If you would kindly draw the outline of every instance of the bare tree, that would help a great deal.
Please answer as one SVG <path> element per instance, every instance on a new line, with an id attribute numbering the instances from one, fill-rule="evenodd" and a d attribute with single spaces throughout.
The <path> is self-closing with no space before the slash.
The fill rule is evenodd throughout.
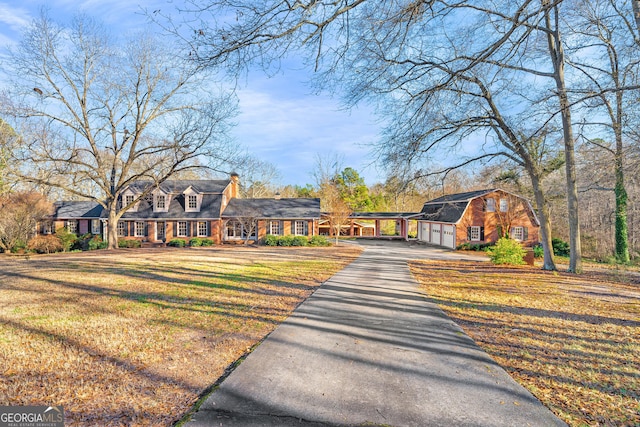
<path id="1" fill-rule="evenodd" d="M 328 220 L 330 228 L 333 232 L 336 240 L 336 244 L 338 244 L 342 228 L 348 224 L 350 215 L 352 214 L 352 211 L 348 205 L 343 199 L 338 188 L 333 183 L 329 182 L 322 185 L 320 189 L 321 204 L 321 208 L 323 212 L 323 216 Z"/>
<path id="2" fill-rule="evenodd" d="M 240 161 L 236 169 L 239 175 L 243 177 L 240 191 L 243 198 L 257 198 L 272 197 L 275 193 L 275 182 L 280 178 L 280 174 L 277 168 L 272 164 L 266 161 L 258 159 L 250 155 L 245 155 L 242 161 Z"/>
<path id="3" fill-rule="evenodd" d="M 210 73 L 204 73 L 195 62 L 185 61 L 167 48 L 167 44 L 143 33 L 124 43 L 118 43 L 108 35 L 100 24 L 86 16 L 77 16 L 69 27 L 59 26 L 43 12 L 24 35 L 21 45 L 1 64 L 7 75 L 11 76 L 11 87 L 2 100 L 4 114 L 25 142 L 11 156 L 22 166 L 14 172 L 19 178 L 44 186 L 59 188 L 77 197 L 95 200 L 105 208 L 108 219 L 108 239 L 110 248 L 117 248 L 117 221 L 131 205 L 119 207 L 118 201 L 123 190 L 134 181 L 145 180 L 158 184 L 179 172 L 204 166 L 217 170 L 235 154 L 225 137 L 227 121 L 235 112 L 235 100 L 215 88 Z"/>

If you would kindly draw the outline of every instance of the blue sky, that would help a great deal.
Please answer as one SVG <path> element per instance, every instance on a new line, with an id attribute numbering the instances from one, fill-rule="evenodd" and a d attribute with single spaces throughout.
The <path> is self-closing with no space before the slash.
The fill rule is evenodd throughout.
<path id="1" fill-rule="evenodd" d="M 384 174 L 373 166 L 368 145 L 377 140 L 380 128 L 370 109 L 365 105 L 347 112 L 342 109 L 339 100 L 323 95 L 314 95 L 304 83 L 310 79 L 309 71 L 291 67 L 270 78 L 259 71 L 251 72 L 246 80 L 242 80 L 238 92 L 240 115 L 234 120 L 237 124 L 233 131 L 233 137 L 240 144 L 246 147 L 260 159 L 274 164 L 280 172 L 281 177 L 280 184 L 299 184 L 313 183 L 311 172 L 315 166 L 317 153 L 328 153 L 342 158 L 344 167 L 353 167 L 363 176 L 368 184 L 384 181 Z M 82 10 L 98 18 L 111 27 L 114 34 L 129 31 L 146 24 L 146 18 L 140 11 L 161 9 L 168 14 L 180 0 L 169 2 L 165 0 L 48 0 L 46 4 L 54 18 L 66 22 L 77 10 Z M 0 51 L 19 40 L 21 31 L 39 12 L 43 0 L 0 1 Z"/>

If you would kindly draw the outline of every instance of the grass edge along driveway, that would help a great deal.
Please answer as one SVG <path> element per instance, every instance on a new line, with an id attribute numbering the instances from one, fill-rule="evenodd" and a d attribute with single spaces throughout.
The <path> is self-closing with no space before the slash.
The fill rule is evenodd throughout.
<path id="1" fill-rule="evenodd" d="M 7 256 L 0 259 L 0 405 L 64 405 L 67 426 L 168 426 L 175 422 L 192 407 L 201 393 L 221 376 L 226 368 L 270 332 L 322 283 L 357 257 L 361 250 L 350 245 L 326 248 L 225 247 L 221 248 L 125 250 L 35 256 L 28 259 Z"/>
<path id="2" fill-rule="evenodd" d="M 536 267 L 512 267 L 494 266 L 486 262 L 415 261 L 410 263 L 412 271 L 431 300 L 436 303 L 521 384 L 570 426 L 640 426 L 640 275 L 637 271 L 593 269 L 580 275 L 543 271 Z"/>

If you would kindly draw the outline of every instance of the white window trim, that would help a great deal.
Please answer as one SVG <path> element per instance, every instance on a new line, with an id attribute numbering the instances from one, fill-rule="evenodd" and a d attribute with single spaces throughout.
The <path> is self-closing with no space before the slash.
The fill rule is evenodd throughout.
<path id="1" fill-rule="evenodd" d="M 145 227 L 146 225 L 144 221 L 136 221 L 134 227 L 134 237 L 145 237 Z M 138 227 L 141 226 L 142 228 L 141 232 Z"/>
<path id="2" fill-rule="evenodd" d="M 486 211 L 489 212 L 495 212 L 496 205 L 495 200 L 494 198 L 487 198 L 486 201 Z"/>
<path id="3" fill-rule="evenodd" d="M 508 212 L 508 200 L 506 199 L 500 199 L 500 212 Z"/>
<path id="4" fill-rule="evenodd" d="M 117 230 L 117 236 L 120 237 L 126 237 L 126 231 L 127 223 L 123 221 L 118 221 L 117 226 L 116 224 Z"/>
<path id="5" fill-rule="evenodd" d="M 308 225 L 307 221 L 301 220 L 296 220 L 294 223 L 294 234 L 297 235 L 306 236 L 308 232 Z M 302 226 L 302 233 L 298 233 L 298 225 L 301 224 Z"/>
<path id="6" fill-rule="evenodd" d="M 206 221 L 200 221 L 198 222 L 197 223 L 197 237 L 207 237 L 207 235 L 208 225 Z M 201 232 L 201 225 L 204 225 L 204 233 Z"/>
<path id="7" fill-rule="evenodd" d="M 274 235 L 281 235 L 282 229 L 282 225 L 280 221 L 273 221 L 273 220 L 269 222 L 269 234 Z M 274 226 L 278 227 L 277 228 L 277 232 L 274 233 Z"/>
<path id="8" fill-rule="evenodd" d="M 73 234 L 78 234 L 79 224 L 77 220 L 67 220 L 65 225 L 67 229 L 67 231 Z M 73 223 L 73 228 L 72 226 Z"/>
<path id="9" fill-rule="evenodd" d="M 524 239 L 524 227 L 522 226 L 516 226 L 511 228 L 512 238 L 515 240 L 519 241 L 523 241 Z"/>
<path id="10" fill-rule="evenodd" d="M 187 237 L 188 227 L 188 222 L 186 221 L 178 221 L 176 225 L 176 236 L 179 237 Z M 181 232 L 181 224 L 184 224 L 184 232 Z"/>
<path id="11" fill-rule="evenodd" d="M 183 192 L 184 198 L 184 204 L 185 212 L 200 212 L 202 201 L 203 195 L 196 192 L 193 188 L 189 187 L 188 189 Z M 196 206 L 197 207 L 193 208 L 189 206 L 189 200 L 191 196 L 195 196 L 196 200 Z"/>
<path id="12" fill-rule="evenodd" d="M 471 241 L 480 241 L 481 233 L 481 227 L 479 226 L 471 226 L 470 229 L 470 233 Z"/>
<path id="13" fill-rule="evenodd" d="M 98 219 L 92 219 L 91 222 L 91 233 L 95 235 L 101 234 L 101 221 Z"/>
<path id="14" fill-rule="evenodd" d="M 154 211 L 162 211 L 166 210 L 166 195 L 164 194 L 157 194 L 155 195 L 154 196 Z M 162 206 L 159 205 L 162 204 Z"/>

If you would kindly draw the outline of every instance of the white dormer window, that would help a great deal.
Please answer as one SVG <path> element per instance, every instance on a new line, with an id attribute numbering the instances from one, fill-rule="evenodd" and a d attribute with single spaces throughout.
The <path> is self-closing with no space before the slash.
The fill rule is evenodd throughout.
<path id="1" fill-rule="evenodd" d="M 153 196 L 153 212 L 168 212 L 169 206 L 170 196 L 159 189 L 157 189 L 152 192 Z"/>
<path id="2" fill-rule="evenodd" d="M 155 200 L 155 209 L 158 210 L 164 210 L 166 205 L 166 196 L 164 195 L 156 195 Z"/>
<path id="3" fill-rule="evenodd" d="M 123 192 L 122 197 L 122 209 L 124 209 L 128 206 L 132 206 L 127 210 L 134 212 L 138 210 L 138 207 L 139 203 L 131 204 L 134 203 L 134 202 L 136 198 L 136 194 L 132 191 L 128 189 Z"/>
<path id="4" fill-rule="evenodd" d="M 188 209 L 191 210 L 193 209 L 194 210 L 198 208 L 197 197 L 196 195 L 189 195 L 187 196 L 188 202 L 187 201 L 188 207 Z"/>
<path id="5" fill-rule="evenodd" d="M 194 188 L 190 187 L 183 192 L 185 199 L 185 212 L 200 212 L 200 209 L 202 201 L 202 194 L 198 193 Z"/>

